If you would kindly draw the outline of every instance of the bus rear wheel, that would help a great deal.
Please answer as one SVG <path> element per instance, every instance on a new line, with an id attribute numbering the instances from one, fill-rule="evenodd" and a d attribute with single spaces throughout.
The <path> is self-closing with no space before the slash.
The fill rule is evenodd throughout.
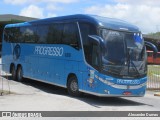
<path id="1" fill-rule="evenodd" d="M 79 91 L 78 82 L 76 77 L 74 76 L 73 76 L 69 78 L 68 81 L 67 85 L 68 93 L 72 96 L 77 97 L 81 95 L 81 93 Z"/>
<path id="2" fill-rule="evenodd" d="M 16 71 L 17 77 L 17 81 L 22 82 L 23 80 L 23 74 L 22 67 L 20 65 L 17 69 L 17 73 Z"/>
<path id="3" fill-rule="evenodd" d="M 16 73 L 15 66 L 11 66 L 11 76 L 13 80 L 16 80 Z"/>

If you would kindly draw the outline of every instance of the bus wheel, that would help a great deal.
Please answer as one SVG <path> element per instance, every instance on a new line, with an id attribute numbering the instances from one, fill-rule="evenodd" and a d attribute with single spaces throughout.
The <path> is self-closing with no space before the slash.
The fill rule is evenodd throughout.
<path id="1" fill-rule="evenodd" d="M 16 72 L 14 64 L 12 67 L 11 65 L 11 76 L 13 80 L 16 80 Z"/>
<path id="2" fill-rule="evenodd" d="M 23 74 L 22 67 L 20 65 L 17 69 L 17 73 L 16 71 L 17 75 L 17 80 L 20 82 L 24 81 L 23 80 Z"/>
<path id="3" fill-rule="evenodd" d="M 77 79 L 74 75 L 72 78 L 71 76 L 68 80 L 67 86 L 68 92 L 71 96 L 77 97 L 81 95 L 79 91 Z"/>

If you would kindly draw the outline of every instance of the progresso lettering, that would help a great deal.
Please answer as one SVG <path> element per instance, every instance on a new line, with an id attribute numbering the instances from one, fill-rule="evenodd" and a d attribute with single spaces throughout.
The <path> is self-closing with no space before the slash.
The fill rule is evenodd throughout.
<path id="1" fill-rule="evenodd" d="M 43 55 L 56 56 L 62 56 L 63 54 L 63 47 L 51 47 L 39 46 L 35 46 L 35 49 L 34 54 Z"/>
<path id="2" fill-rule="evenodd" d="M 140 84 L 140 81 L 138 80 L 127 80 L 117 79 L 117 83 L 120 84 Z"/>

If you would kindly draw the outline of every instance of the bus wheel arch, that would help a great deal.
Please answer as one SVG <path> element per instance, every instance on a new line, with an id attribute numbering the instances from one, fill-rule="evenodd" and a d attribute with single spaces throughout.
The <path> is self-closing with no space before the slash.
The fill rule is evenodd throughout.
<path id="1" fill-rule="evenodd" d="M 16 80 L 16 68 L 14 63 L 11 63 L 10 67 L 10 71 L 12 79 L 15 80 Z"/>
<path id="2" fill-rule="evenodd" d="M 22 82 L 23 80 L 23 69 L 20 63 L 19 65 L 18 63 L 16 72 L 17 80 L 17 81 Z"/>
<path id="3" fill-rule="evenodd" d="M 70 73 L 68 76 L 67 81 L 67 87 L 68 93 L 72 96 L 77 97 L 81 95 L 80 91 L 79 90 L 79 86 L 77 77 L 74 73 Z"/>

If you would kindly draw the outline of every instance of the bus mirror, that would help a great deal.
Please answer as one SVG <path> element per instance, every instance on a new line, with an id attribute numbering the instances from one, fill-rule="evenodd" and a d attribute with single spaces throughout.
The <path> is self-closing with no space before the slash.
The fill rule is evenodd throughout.
<path id="1" fill-rule="evenodd" d="M 153 51 L 155 55 L 158 51 L 158 50 L 155 44 L 151 43 L 152 42 L 145 41 L 145 45 L 148 47 L 150 47 Z"/>
<path id="2" fill-rule="evenodd" d="M 98 36 L 94 35 L 88 35 L 89 39 L 89 42 L 92 43 L 99 45 L 100 45 L 100 39 L 99 41 Z"/>

